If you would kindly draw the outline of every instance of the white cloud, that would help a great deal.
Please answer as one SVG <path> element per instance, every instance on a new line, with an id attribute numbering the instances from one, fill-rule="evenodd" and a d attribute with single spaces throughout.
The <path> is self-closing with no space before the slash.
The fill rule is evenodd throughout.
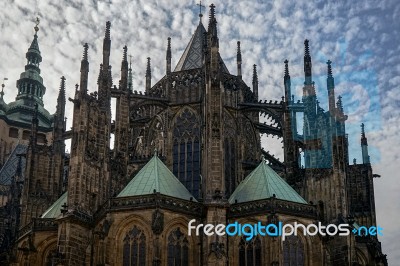
<path id="1" fill-rule="evenodd" d="M 400 64 L 400 35 L 397 27 L 400 7 L 395 0 L 387 1 L 347 2 L 301 1 L 275 1 L 271 4 L 264 1 L 230 1 L 216 1 L 216 13 L 218 21 L 221 53 L 232 73 L 236 73 L 236 40 L 242 41 L 243 66 L 244 80 L 251 86 L 252 64 L 258 65 L 261 98 L 279 100 L 283 92 L 283 59 L 289 59 L 294 89 L 301 86 L 303 74 L 302 62 L 304 38 L 310 39 L 314 75 L 317 80 L 320 75 L 322 82 L 326 71 L 325 61 L 330 58 L 334 64 L 334 75 L 352 78 L 358 73 L 367 73 L 362 80 L 367 81 L 372 73 L 377 79 L 376 87 L 380 113 L 363 122 L 375 124 L 369 128 L 379 128 L 368 133 L 370 147 L 379 151 L 381 160 L 373 166 L 383 177 L 376 181 L 376 202 L 378 213 L 377 222 L 387 228 L 382 238 L 384 251 L 388 253 L 390 263 L 400 260 L 400 249 L 395 247 L 400 234 L 393 225 L 399 220 L 400 206 L 392 203 L 399 202 L 398 193 L 400 186 L 394 173 L 398 172 L 400 161 L 396 147 L 399 147 L 400 104 L 398 96 Z M 79 82 L 79 69 L 83 43 L 89 42 L 90 77 L 89 90 L 95 91 L 101 55 L 105 23 L 109 19 L 112 23 L 111 32 L 112 42 L 111 63 L 113 67 L 114 83 L 118 83 L 119 72 L 123 45 L 128 45 L 128 53 L 133 55 L 134 85 L 135 90 L 143 90 L 146 58 L 151 56 L 153 69 L 153 84 L 164 75 L 166 40 L 168 36 L 172 37 L 172 62 L 176 64 L 198 23 L 198 7 L 194 2 L 160 0 L 156 1 L 106 0 L 79 1 L 75 0 L 63 1 L 61 5 L 54 1 L 6 0 L 0 15 L 2 38 L 0 45 L 0 78 L 7 77 L 5 100 L 10 103 L 16 96 L 15 82 L 25 66 L 25 54 L 33 36 L 33 22 L 38 13 L 41 17 L 39 43 L 43 58 L 41 69 L 47 91 L 44 97 L 46 108 L 51 112 L 55 111 L 54 100 L 57 96 L 61 75 L 67 76 L 67 96 L 72 97 L 75 84 Z M 349 132 L 358 132 L 363 112 L 369 112 L 361 105 L 358 112 L 352 113 L 354 123 L 349 123 Z M 348 89 L 354 94 L 359 86 L 345 87 L 337 78 L 337 85 L 343 93 Z M 68 124 L 71 124 L 71 103 L 67 107 Z M 202 19 L 205 25 L 208 21 L 208 10 Z M 352 151 L 351 157 L 359 157 L 359 151 Z M 301 98 L 301 89 L 297 91 L 296 99 Z M 346 104 L 352 100 L 344 98 Z M 323 86 L 320 91 L 327 90 Z M 274 154 L 282 154 L 277 150 Z"/>

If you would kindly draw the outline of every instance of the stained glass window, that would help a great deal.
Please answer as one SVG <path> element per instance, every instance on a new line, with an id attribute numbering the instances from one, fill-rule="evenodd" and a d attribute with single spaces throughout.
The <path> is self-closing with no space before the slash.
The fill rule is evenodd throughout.
<path id="1" fill-rule="evenodd" d="M 127 233 L 123 241 L 123 266 L 146 266 L 146 238 L 142 230 L 134 226 L 132 230 Z"/>

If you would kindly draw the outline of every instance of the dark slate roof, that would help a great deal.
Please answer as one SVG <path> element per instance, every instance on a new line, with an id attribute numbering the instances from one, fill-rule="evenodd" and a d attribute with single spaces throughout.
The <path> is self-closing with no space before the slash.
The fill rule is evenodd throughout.
<path id="1" fill-rule="evenodd" d="M 18 154 L 25 154 L 27 150 L 27 146 L 22 144 L 17 144 L 16 146 L 3 166 L 0 170 L 0 184 L 3 185 L 11 185 L 11 179 L 15 174 L 17 170 L 19 161 Z M 26 162 L 25 157 L 21 157 L 21 170 L 24 171 Z"/>
<path id="2" fill-rule="evenodd" d="M 193 69 L 200 68 L 202 67 L 202 51 L 203 47 L 204 33 L 206 33 L 206 29 L 204 27 L 202 23 L 200 23 L 197 28 L 178 63 L 174 71 L 174 72 Z M 223 72 L 230 74 L 225 64 L 221 58 L 220 59 L 221 65 L 222 65 Z"/>
<path id="3" fill-rule="evenodd" d="M 276 198 L 288 201 L 307 204 L 305 200 L 271 168 L 267 164 L 263 159 L 259 166 L 244 179 L 235 190 L 229 199 L 229 203 L 242 202 L 247 202 L 260 200 L 270 198 L 275 196 Z"/>
<path id="4" fill-rule="evenodd" d="M 174 175 L 163 162 L 159 159 L 157 155 L 154 155 L 153 157 L 139 172 L 128 184 L 119 194 L 117 197 L 125 197 L 134 196 L 154 194 L 154 191 L 164 195 L 170 196 L 187 200 L 190 200 L 191 197 L 193 201 L 197 201 L 192 195 L 186 188 Z"/>

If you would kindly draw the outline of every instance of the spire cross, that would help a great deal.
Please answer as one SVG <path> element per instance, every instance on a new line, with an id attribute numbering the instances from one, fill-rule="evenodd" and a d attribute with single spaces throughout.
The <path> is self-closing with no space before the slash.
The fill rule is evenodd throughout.
<path id="1" fill-rule="evenodd" d="M 199 6 L 199 12 L 200 22 L 202 19 L 202 15 L 203 17 L 202 11 L 202 7 L 206 8 L 204 7 L 206 6 L 202 5 L 201 0 L 200 1 L 200 2 L 195 5 Z"/>

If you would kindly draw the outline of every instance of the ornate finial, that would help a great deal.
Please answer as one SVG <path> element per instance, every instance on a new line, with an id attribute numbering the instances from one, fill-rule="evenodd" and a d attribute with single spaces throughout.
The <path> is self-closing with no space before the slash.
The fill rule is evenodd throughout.
<path id="1" fill-rule="evenodd" d="M 285 65 L 285 75 L 286 77 L 289 76 L 288 59 L 287 61 L 287 59 L 284 61 Z"/>
<path id="2" fill-rule="evenodd" d="M 111 22 L 109 21 L 106 22 L 105 38 L 105 39 L 110 40 L 110 32 Z"/>
<path id="3" fill-rule="evenodd" d="M 131 69 L 132 61 L 132 57 L 133 57 L 130 53 L 129 58 L 129 69 Z"/>
<path id="4" fill-rule="evenodd" d="M 34 29 L 35 31 L 35 35 L 37 35 L 38 30 L 39 32 L 39 27 L 38 26 L 40 22 L 39 16 L 38 18 L 37 16 Z"/>
<path id="5" fill-rule="evenodd" d="M 158 156 L 158 152 L 156 147 L 154 150 L 154 156 Z"/>
<path id="6" fill-rule="evenodd" d="M 200 24 L 202 22 L 202 18 L 203 16 L 202 11 L 202 7 L 206 8 L 204 7 L 206 6 L 202 5 L 202 4 L 201 0 L 200 1 L 200 2 L 195 5 L 199 6 L 199 12 Z"/>
<path id="7" fill-rule="evenodd" d="M 88 60 L 88 44 L 86 43 L 83 45 L 84 49 L 83 56 L 83 60 L 86 61 Z"/>
<path id="8" fill-rule="evenodd" d="M 305 56 L 310 56 L 309 49 L 309 41 L 307 38 L 304 42 L 305 48 Z"/>
<path id="9" fill-rule="evenodd" d="M 127 47 L 126 44 L 123 48 L 123 61 L 127 61 Z"/>
<path id="10" fill-rule="evenodd" d="M 2 88 L 1 92 L 0 93 L 0 99 L 3 99 L 4 93 L 5 81 L 9 79 L 7 78 L 3 78 L 3 82 L 1 86 Z"/>
<path id="11" fill-rule="evenodd" d="M 328 71 L 327 69 L 328 75 L 328 77 L 332 77 L 332 70 L 331 63 L 333 63 L 329 60 L 327 61 L 327 65 Z"/>
<path id="12" fill-rule="evenodd" d="M 215 18 L 215 5 L 212 3 L 210 6 L 210 16 L 209 14 L 210 17 L 210 21 Z"/>
<path id="13" fill-rule="evenodd" d="M 265 161 L 265 157 L 263 153 L 260 158 L 262 163 L 263 162 Z"/>

